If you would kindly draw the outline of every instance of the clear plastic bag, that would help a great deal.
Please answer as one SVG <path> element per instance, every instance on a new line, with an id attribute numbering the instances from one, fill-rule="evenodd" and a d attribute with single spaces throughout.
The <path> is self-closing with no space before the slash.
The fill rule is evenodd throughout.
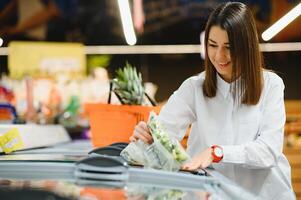
<path id="1" fill-rule="evenodd" d="M 189 155 L 186 152 L 179 142 L 174 138 L 171 138 L 163 126 L 159 121 L 157 115 L 153 112 L 151 112 L 150 115 L 148 123 L 148 128 L 149 128 L 153 138 L 155 142 L 156 141 L 161 144 L 168 153 L 171 154 L 175 161 L 181 164 L 182 164 L 190 159 Z"/>
<path id="2" fill-rule="evenodd" d="M 147 160 L 144 154 L 149 145 L 140 140 L 136 141 L 138 142 L 131 142 L 120 154 L 128 163 L 138 165 L 145 165 L 147 164 Z"/>
<path id="3" fill-rule="evenodd" d="M 158 121 L 157 116 L 154 112 L 151 112 L 148 122 L 148 126 L 152 135 L 154 142 L 150 145 L 143 143 L 142 141 L 132 142 L 121 152 L 121 156 L 125 158 L 130 164 L 140 164 L 150 168 L 161 169 L 169 171 L 178 171 L 183 163 L 189 160 L 190 158 L 181 145 L 176 139 L 170 138 L 160 122 Z"/>
<path id="4" fill-rule="evenodd" d="M 156 138 L 154 138 L 154 142 L 149 146 L 144 154 L 147 160 L 147 167 L 158 169 L 162 169 L 168 171 L 176 171 L 180 169 L 180 163 L 176 162 L 173 157 L 163 146 Z"/>

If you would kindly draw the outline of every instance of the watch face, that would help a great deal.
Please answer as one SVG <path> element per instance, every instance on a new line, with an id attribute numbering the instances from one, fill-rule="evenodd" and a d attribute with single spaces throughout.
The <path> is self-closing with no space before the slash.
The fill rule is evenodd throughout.
<path id="1" fill-rule="evenodd" d="M 222 157 L 223 156 L 223 152 L 221 148 L 217 147 L 215 148 L 214 149 L 214 154 L 218 157 Z"/>

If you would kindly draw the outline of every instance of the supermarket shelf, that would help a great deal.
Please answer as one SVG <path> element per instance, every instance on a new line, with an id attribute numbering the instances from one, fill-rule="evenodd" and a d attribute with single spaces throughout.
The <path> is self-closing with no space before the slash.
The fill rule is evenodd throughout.
<path id="1" fill-rule="evenodd" d="M 85 46 L 85 52 L 87 55 L 92 54 L 196 54 L 201 53 L 202 45 L 196 44 L 185 44 L 183 45 L 144 45 L 128 46 L 124 45 L 120 46 L 116 45 L 98 46 Z M 295 51 L 301 51 L 301 42 L 292 42 L 288 43 L 261 43 L 260 46 L 262 52 L 272 52 Z M 2 47 L 0 50 L 0 56 L 7 56 L 9 53 L 9 47 Z"/>

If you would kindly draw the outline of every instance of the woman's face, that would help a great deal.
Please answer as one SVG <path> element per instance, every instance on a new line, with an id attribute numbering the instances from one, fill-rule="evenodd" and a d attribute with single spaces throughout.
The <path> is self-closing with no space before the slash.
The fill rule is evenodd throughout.
<path id="1" fill-rule="evenodd" d="M 227 33 L 225 30 L 221 29 L 221 27 L 217 26 L 212 26 L 209 32 L 209 34 L 207 46 L 208 55 L 211 62 L 212 63 L 219 74 L 225 81 L 230 82 L 232 78 L 232 65 L 230 53 L 230 46 Z"/>

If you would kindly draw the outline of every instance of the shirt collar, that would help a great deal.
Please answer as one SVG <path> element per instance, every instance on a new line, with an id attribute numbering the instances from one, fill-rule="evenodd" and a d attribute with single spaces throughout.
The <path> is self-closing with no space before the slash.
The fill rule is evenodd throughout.
<path id="1" fill-rule="evenodd" d="M 233 89 L 235 88 L 230 86 L 236 84 L 237 84 L 238 88 L 241 87 L 241 77 L 240 77 L 231 83 L 229 83 L 222 79 L 218 73 L 216 73 L 217 79 L 217 87 L 218 89 L 222 94 L 224 98 L 228 98 L 230 94 L 234 99 L 234 95 L 235 93 Z"/>
<path id="2" fill-rule="evenodd" d="M 217 87 L 218 91 L 220 91 L 224 97 L 225 98 L 227 98 L 230 92 L 230 86 L 231 84 L 222 79 L 218 73 L 216 74 L 217 80 Z"/>

